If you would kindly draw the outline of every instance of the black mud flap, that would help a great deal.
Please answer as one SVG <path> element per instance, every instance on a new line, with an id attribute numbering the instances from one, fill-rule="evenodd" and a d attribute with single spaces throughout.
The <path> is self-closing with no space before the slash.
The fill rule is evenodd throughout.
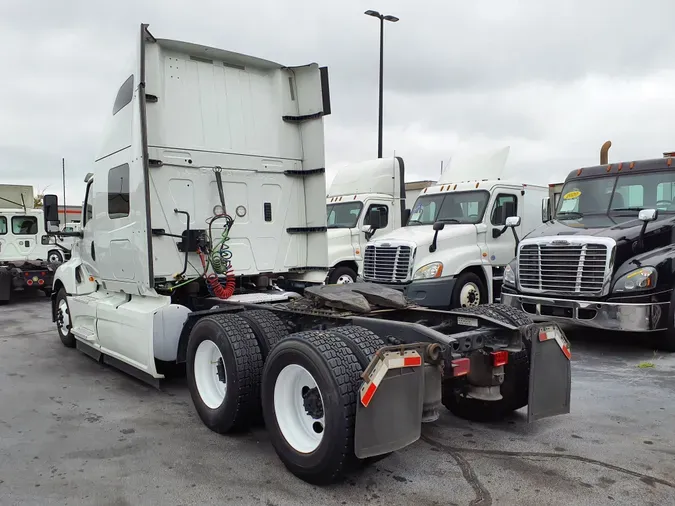
<path id="1" fill-rule="evenodd" d="M 571 363 L 570 344 L 561 328 L 556 323 L 530 324 L 525 330 L 531 342 L 528 413 L 528 422 L 532 422 L 537 420 L 570 412 L 571 380 Z"/>
<path id="2" fill-rule="evenodd" d="M 424 395 L 424 366 L 389 370 L 380 383 L 367 406 L 364 406 L 360 392 L 357 399 L 357 405 L 354 446 L 355 455 L 361 459 L 387 453 L 401 449 L 418 440 L 421 434 L 423 399 Z"/>
<path id="3" fill-rule="evenodd" d="M 0 272 L 0 301 L 6 302 L 11 299 L 11 293 L 13 278 L 11 274 L 8 270 L 2 269 Z"/>

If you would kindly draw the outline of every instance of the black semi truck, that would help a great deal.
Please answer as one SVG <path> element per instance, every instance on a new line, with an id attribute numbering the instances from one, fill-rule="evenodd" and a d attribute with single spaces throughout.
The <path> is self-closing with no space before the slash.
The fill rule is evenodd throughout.
<path id="1" fill-rule="evenodd" d="M 663 158 L 606 164 L 574 170 L 567 175 L 553 219 L 549 198 L 541 202 L 544 224 L 525 237 L 517 246 L 517 256 L 505 270 L 502 302 L 537 317 L 584 326 L 610 330 L 656 333 L 659 348 L 675 352 L 675 288 L 675 153 L 664 153 Z"/>

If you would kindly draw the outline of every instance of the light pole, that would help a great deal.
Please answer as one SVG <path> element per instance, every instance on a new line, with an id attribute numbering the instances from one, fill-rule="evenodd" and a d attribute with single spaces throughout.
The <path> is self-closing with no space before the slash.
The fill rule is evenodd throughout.
<path id="1" fill-rule="evenodd" d="M 384 33 L 384 21 L 396 22 L 400 19 L 392 15 L 383 15 L 376 11 L 372 10 L 366 10 L 365 14 L 380 19 L 380 49 L 379 72 L 379 111 L 378 134 L 378 158 L 382 158 L 383 138 L 383 55 Z"/>

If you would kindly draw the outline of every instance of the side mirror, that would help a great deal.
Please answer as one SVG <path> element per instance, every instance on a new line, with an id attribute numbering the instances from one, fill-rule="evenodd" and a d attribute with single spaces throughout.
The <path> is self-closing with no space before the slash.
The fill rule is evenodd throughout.
<path id="1" fill-rule="evenodd" d="M 643 209 L 639 211 L 638 215 L 638 219 L 643 222 L 641 230 L 638 239 L 638 246 L 640 250 L 644 250 L 644 237 L 648 223 L 654 221 L 658 218 L 658 210 L 653 208 L 648 209 Z"/>
<path id="2" fill-rule="evenodd" d="M 542 199 L 542 205 L 541 209 L 542 217 L 542 223 L 546 223 L 552 220 L 552 213 L 551 206 L 550 197 L 546 197 Z"/>
<path id="3" fill-rule="evenodd" d="M 405 209 L 402 213 L 402 219 L 401 226 L 406 226 L 410 218 L 411 212 L 411 210 L 409 209 Z"/>
<path id="4" fill-rule="evenodd" d="M 505 219 L 505 226 L 511 228 L 512 228 L 520 226 L 521 221 L 521 217 L 519 216 L 511 216 Z"/>
<path id="5" fill-rule="evenodd" d="M 443 222 L 435 222 L 433 225 L 433 230 L 437 232 L 443 230 L 445 227 L 445 223 Z"/>
<path id="6" fill-rule="evenodd" d="M 58 214 L 58 196 L 51 194 L 43 196 L 43 209 L 45 230 L 49 233 L 56 233 L 60 231 L 60 222 Z"/>
<path id="7" fill-rule="evenodd" d="M 650 222 L 656 220 L 658 217 L 658 209 L 652 209 L 654 208 L 650 209 L 643 209 L 639 211 L 638 218 L 641 221 L 646 222 Z"/>
<path id="8" fill-rule="evenodd" d="M 371 226 L 371 230 L 374 232 L 375 230 L 383 228 L 384 222 L 381 210 L 378 208 L 374 208 L 369 211 L 368 217 L 369 225 Z"/>
<path id="9" fill-rule="evenodd" d="M 368 234 L 372 232 L 373 231 L 371 225 L 363 225 L 361 228 L 361 232 Z"/>

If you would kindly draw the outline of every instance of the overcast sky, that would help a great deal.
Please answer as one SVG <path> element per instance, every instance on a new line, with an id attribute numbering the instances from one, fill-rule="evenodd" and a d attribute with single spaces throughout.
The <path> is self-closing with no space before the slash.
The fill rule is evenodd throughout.
<path id="1" fill-rule="evenodd" d="M 117 0 L 111 3 L 88 0 L 0 0 L 0 40 L 5 62 L 0 87 L 0 172 L 2 182 L 29 184 L 61 195 L 60 157 L 67 158 L 67 202 L 81 204 L 84 176 L 91 168 L 103 120 L 109 113 L 114 94 L 125 77 L 125 63 L 136 47 L 140 22 L 147 22 L 156 37 L 179 39 L 254 55 L 289 65 L 315 62 L 330 67 L 332 115 L 325 119 L 327 166 L 377 157 L 378 20 L 362 14 L 367 8 L 398 16 L 401 22 L 385 24 L 384 155 L 397 154 L 405 159 L 409 180 L 438 178 L 440 162 L 448 159 L 457 148 L 483 149 L 511 145 L 508 172 L 529 183 L 561 181 L 575 167 L 597 163 L 600 145 L 609 138 L 613 143 L 609 160 L 649 158 L 675 148 L 675 38 L 672 33 L 675 5 L 673 0 L 498 0 L 462 1 L 344 0 L 335 3 L 312 0 L 250 0 L 236 3 L 220 0 Z"/>

